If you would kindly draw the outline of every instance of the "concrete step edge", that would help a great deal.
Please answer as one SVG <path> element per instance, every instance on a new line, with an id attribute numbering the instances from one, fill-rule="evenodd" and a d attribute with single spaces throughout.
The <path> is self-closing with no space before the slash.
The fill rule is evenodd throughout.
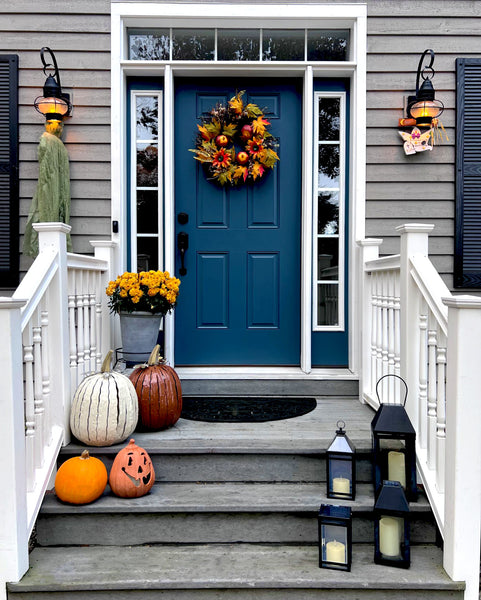
<path id="1" fill-rule="evenodd" d="M 277 589 L 311 589 L 432 590 L 464 590 L 464 582 L 453 582 L 442 569 L 442 553 L 435 546 L 416 546 L 411 549 L 411 568 L 407 570 L 375 565 L 373 559 L 373 547 L 369 545 L 355 545 L 353 549 L 353 561 L 351 573 L 318 568 L 318 547 L 254 544 L 227 544 L 203 545 L 169 545 L 121 547 L 37 548 L 32 552 L 30 570 L 19 583 L 8 584 L 8 592 L 44 591 L 109 590 L 250 589 L 254 588 Z"/>

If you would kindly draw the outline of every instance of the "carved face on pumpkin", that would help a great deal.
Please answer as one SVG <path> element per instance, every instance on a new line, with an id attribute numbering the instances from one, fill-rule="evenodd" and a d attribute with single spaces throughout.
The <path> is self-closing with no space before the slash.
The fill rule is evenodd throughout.
<path id="1" fill-rule="evenodd" d="M 130 498 L 143 496 L 150 490 L 154 483 L 155 479 L 155 475 L 151 459 L 147 452 L 142 448 L 136 445 L 132 438 L 128 445 L 118 453 L 112 466 L 109 481 L 112 490 L 117 496 Z"/>

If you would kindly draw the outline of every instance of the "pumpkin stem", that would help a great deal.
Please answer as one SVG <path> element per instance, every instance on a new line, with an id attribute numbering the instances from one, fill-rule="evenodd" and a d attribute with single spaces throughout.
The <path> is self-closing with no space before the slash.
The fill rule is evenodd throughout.
<path id="1" fill-rule="evenodd" d="M 84 450 L 81 455 L 80 458 L 80 459 L 85 460 L 90 458 L 89 452 L 88 450 Z"/>
<path id="2" fill-rule="evenodd" d="M 111 359 L 113 354 L 113 350 L 109 350 L 102 364 L 101 369 L 101 373 L 109 373 L 111 370 Z"/>
<path id="3" fill-rule="evenodd" d="M 161 345 L 157 344 L 152 351 L 148 360 L 147 366 L 154 366 L 158 364 L 159 362 L 159 358 L 160 346 Z"/>

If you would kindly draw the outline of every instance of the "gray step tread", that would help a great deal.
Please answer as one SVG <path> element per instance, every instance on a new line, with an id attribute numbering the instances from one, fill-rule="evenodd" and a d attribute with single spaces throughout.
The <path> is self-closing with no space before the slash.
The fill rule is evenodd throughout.
<path id="1" fill-rule="evenodd" d="M 129 499 L 119 498 L 108 491 L 100 498 L 91 504 L 78 506 L 61 503 L 53 493 L 47 493 L 41 509 L 41 514 L 87 514 L 110 513 L 182 513 L 189 512 L 202 513 L 225 512 L 231 513 L 242 512 L 317 512 L 321 503 L 338 504 L 349 506 L 356 512 L 371 512 L 373 507 L 373 488 L 371 484 L 357 484 L 355 501 L 327 499 L 325 484 L 315 483 L 159 483 L 154 485 L 150 493 L 142 497 Z M 418 502 L 410 504 L 411 513 L 430 513 L 430 507 L 425 496 L 421 495 Z"/>
<path id="2" fill-rule="evenodd" d="M 164 431 L 144 432 L 135 432 L 132 436 L 138 444 L 150 453 L 169 454 L 240 453 L 250 454 L 265 453 L 288 454 L 322 454 L 329 446 L 335 434 L 337 421 L 341 418 L 346 424 L 346 432 L 359 453 L 367 453 L 371 452 L 371 422 L 375 412 L 369 407 L 352 398 L 317 398 L 318 403 L 315 410 L 305 415 L 291 419 L 258 423 L 211 423 L 181 419 L 172 427 Z M 126 443 L 113 446 L 92 449 L 93 454 L 113 455 L 117 453 Z M 84 444 L 72 443 L 61 451 L 64 456 L 80 454 L 85 448 Z"/>
<path id="3" fill-rule="evenodd" d="M 451 581 L 442 568 L 442 553 L 435 546 L 416 546 L 412 548 L 411 568 L 407 570 L 377 565 L 373 561 L 373 548 L 369 545 L 354 545 L 353 564 L 351 573 L 318 568 L 318 550 L 316 546 L 290 546 L 243 544 L 215 544 L 213 545 L 105 547 L 36 548 L 30 556 L 30 570 L 19 583 L 7 585 L 10 592 L 44 591 L 112 590 L 211 589 L 293 588 L 316 589 L 401 589 L 464 590 L 464 583 Z"/>

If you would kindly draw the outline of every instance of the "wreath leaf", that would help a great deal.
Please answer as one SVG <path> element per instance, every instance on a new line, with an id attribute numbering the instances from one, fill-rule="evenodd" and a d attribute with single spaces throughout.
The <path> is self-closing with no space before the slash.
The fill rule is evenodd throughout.
<path id="1" fill-rule="evenodd" d="M 255 104 L 250 103 L 246 105 L 245 110 L 249 118 L 254 118 L 259 116 L 263 116 L 263 113 L 261 109 Z"/>

